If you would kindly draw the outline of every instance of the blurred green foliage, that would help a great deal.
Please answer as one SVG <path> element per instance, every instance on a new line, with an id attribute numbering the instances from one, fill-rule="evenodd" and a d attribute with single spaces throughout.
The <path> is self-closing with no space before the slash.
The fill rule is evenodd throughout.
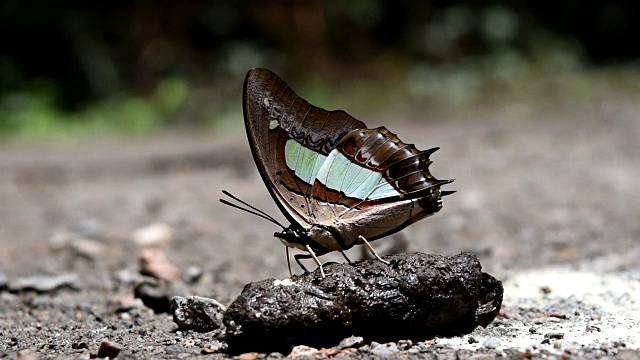
<path id="1" fill-rule="evenodd" d="M 139 134 L 169 127 L 212 126 L 222 132 L 229 123 L 240 124 L 241 110 L 240 96 L 243 76 L 250 67 L 266 67 L 275 71 L 313 103 L 332 108 L 348 108 L 356 114 L 386 111 L 458 110 L 491 102 L 569 94 L 587 99 L 599 88 L 610 86 L 609 82 L 620 81 L 635 91 L 638 75 L 634 65 L 640 55 L 640 44 L 634 41 L 640 33 L 640 24 L 633 19 L 639 7 L 635 2 L 560 1 L 548 4 L 534 1 L 372 0 L 346 0 L 293 2 L 285 0 L 266 1 L 162 2 L 135 1 L 126 3 L 68 1 L 60 2 L 6 0 L 0 7 L 0 29 L 5 39 L 0 50 L 0 136 L 37 140 L 44 138 L 67 139 L 84 136 Z M 606 69 L 619 64 L 625 76 Z M 615 74 L 609 78 L 602 73 Z"/>
<path id="2" fill-rule="evenodd" d="M 142 134 L 166 124 L 177 114 L 189 94 L 189 85 L 183 78 L 166 78 L 159 83 L 154 93 L 149 96 L 142 96 L 125 92 L 110 95 L 98 100 L 92 101 L 72 111 L 62 109 L 57 98 L 58 92 L 55 85 L 50 82 L 38 81 L 27 91 L 8 94 L 2 97 L 0 104 L 0 129 L 4 134 L 28 141 L 39 141 L 47 138 L 60 141 L 71 140 L 81 136 L 93 136 L 126 134 L 131 135 Z"/>

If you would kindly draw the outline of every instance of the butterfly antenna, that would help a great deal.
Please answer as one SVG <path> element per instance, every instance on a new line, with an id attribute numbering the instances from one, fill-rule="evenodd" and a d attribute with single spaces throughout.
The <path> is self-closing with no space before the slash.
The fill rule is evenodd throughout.
<path id="1" fill-rule="evenodd" d="M 223 194 L 227 195 L 227 196 L 247 207 L 243 207 L 232 203 L 224 199 L 220 199 L 220 202 L 231 207 L 247 212 L 267 220 L 279 226 L 284 229 L 286 228 L 274 218 L 263 211 L 257 208 L 238 198 L 227 191 L 222 189 Z"/>

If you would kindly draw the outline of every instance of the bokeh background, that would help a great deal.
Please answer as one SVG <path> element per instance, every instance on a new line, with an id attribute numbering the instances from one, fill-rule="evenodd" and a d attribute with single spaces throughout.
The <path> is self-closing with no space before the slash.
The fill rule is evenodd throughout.
<path id="1" fill-rule="evenodd" d="M 580 101 L 593 101 L 612 91 L 639 93 L 640 21 L 640 5 L 633 1 L 462 1 L 448 0 L 237 1 L 233 0 L 180 2 L 167 1 L 95 2 L 68 0 L 60 2 L 7 0 L 0 5 L 0 133 L 3 139 L 33 142 L 65 141 L 149 134 L 155 131 L 192 129 L 230 132 L 241 127 L 240 89 L 245 72 L 252 67 L 265 67 L 275 71 L 313 103 L 331 108 L 346 108 L 361 117 L 380 112 L 427 113 L 457 112 L 509 102 L 543 105 Z"/>
<path id="2" fill-rule="evenodd" d="M 211 334 L 178 333 L 170 317 L 151 314 L 135 302 L 133 287 L 145 280 L 139 273 L 176 281 L 160 295 L 165 299 L 187 293 L 214 298 L 228 306 L 248 283 L 267 278 L 288 278 L 284 246 L 271 235 L 280 228 L 269 222 L 220 204 L 223 188 L 284 222 L 260 178 L 247 143 L 242 117 L 242 83 L 248 68 L 265 67 L 279 74 L 303 99 L 328 109 L 342 109 L 371 127 L 384 126 L 421 150 L 439 146 L 430 169 L 438 179 L 455 179 L 439 213 L 372 244 L 379 254 L 418 251 L 448 256 L 469 250 L 478 256 L 484 270 L 505 283 L 504 316 L 493 327 L 459 339 L 455 349 L 472 347 L 499 357 L 510 354 L 494 343 L 517 347 L 522 358 L 531 357 L 530 349 L 542 349 L 556 357 L 595 358 L 638 349 L 640 244 L 640 2 L 619 0 L 600 1 L 468 0 L 204 1 L 4 0 L 0 2 L 0 334 L 0 356 L 27 348 L 36 353 L 90 355 L 105 337 L 124 346 L 124 357 L 169 358 L 208 351 Z M 151 264 L 163 264 L 152 274 L 141 258 L 149 248 L 160 250 Z M 425 345 L 451 358 L 452 354 L 440 340 Z M 353 261 L 366 256 L 359 245 L 346 252 Z M 326 254 L 320 261 L 345 262 L 339 254 Z M 303 272 L 294 262 L 294 275 Z"/>

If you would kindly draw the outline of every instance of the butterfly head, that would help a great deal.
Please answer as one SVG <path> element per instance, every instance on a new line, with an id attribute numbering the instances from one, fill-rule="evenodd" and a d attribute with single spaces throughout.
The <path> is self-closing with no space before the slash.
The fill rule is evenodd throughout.
<path id="1" fill-rule="evenodd" d="M 274 233 L 274 236 L 282 240 L 292 243 L 299 242 L 302 237 L 302 230 L 304 229 L 299 228 L 295 228 L 292 226 L 289 227 L 282 230 L 284 231 Z"/>
<path id="2" fill-rule="evenodd" d="M 305 245 L 309 243 L 309 237 L 306 230 L 298 226 L 291 225 L 287 228 L 283 229 L 283 231 L 274 233 L 274 237 L 280 238 L 280 240 L 285 246 L 305 250 Z"/>

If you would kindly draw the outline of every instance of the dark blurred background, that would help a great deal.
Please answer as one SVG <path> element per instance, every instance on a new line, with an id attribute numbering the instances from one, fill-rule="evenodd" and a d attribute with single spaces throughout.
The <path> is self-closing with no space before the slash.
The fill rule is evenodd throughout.
<path id="1" fill-rule="evenodd" d="M 511 99 L 574 93 L 589 97 L 591 87 L 610 81 L 637 89 L 637 67 L 640 54 L 640 3 L 633 1 L 448 1 L 444 0 L 260 1 L 133 1 L 129 2 L 83 1 L 4 0 L 0 6 L 2 45 L 0 49 L 0 132 L 4 138 L 40 138 L 110 134 L 137 134 L 159 129 L 221 127 L 241 116 L 240 97 L 242 78 L 250 67 L 266 67 L 275 71 L 313 102 L 329 107 L 348 104 L 357 114 L 375 110 L 402 111 L 408 108 L 450 110 Z"/>

